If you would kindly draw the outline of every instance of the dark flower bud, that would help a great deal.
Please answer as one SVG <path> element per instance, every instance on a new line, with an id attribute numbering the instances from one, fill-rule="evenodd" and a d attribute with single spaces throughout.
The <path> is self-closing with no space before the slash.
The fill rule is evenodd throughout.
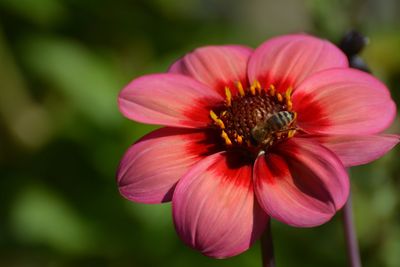
<path id="1" fill-rule="evenodd" d="M 349 61 L 350 67 L 361 70 L 361 71 L 370 72 L 370 70 L 368 66 L 365 62 L 359 55 L 363 48 L 368 44 L 369 40 L 368 38 L 355 30 L 351 30 L 345 34 L 339 43 L 338 47 L 345 53 Z"/>

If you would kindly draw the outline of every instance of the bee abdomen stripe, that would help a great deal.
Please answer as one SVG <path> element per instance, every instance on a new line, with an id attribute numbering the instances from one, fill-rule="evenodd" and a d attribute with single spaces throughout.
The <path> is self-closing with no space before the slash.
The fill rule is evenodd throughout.
<path id="1" fill-rule="evenodd" d="M 280 116 L 280 114 L 275 114 L 275 115 L 271 117 L 269 123 L 270 127 L 274 130 L 277 130 L 283 127 L 284 126 L 284 122 L 282 120 Z"/>

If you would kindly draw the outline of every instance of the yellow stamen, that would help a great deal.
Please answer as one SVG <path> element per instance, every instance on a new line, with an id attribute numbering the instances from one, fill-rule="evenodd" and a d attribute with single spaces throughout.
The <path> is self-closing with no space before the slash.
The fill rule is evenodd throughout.
<path id="1" fill-rule="evenodd" d="M 210 110 L 210 117 L 216 122 L 218 119 L 218 117 L 213 110 Z"/>
<path id="2" fill-rule="evenodd" d="M 227 112 L 225 109 L 221 114 L 223 116 L 225 116 Z"/>
<path id="3" fill-rule="evenodd" d="M 243 137 L 239 135 L 236 137 L 236 141 L 240 144 L 242 144 L 243 140 Z"/>
<path id="4" fill-rule="evenodd" d="M 256 93 L 256 88 L 253 84 L 250 88 L 250 91 L 252 95 L 255 95 Z"/>
<path id="5" fill-rule="evenodd" d="M 240 81 L 237 82 L 237 86 L 240 96 L 242 96 L 242 98 L 245 94 L 243 87 Z"/>
<path id="6" fill-rule="evenodd" d="M 271 96 L 274 96 L 275 95 L 275 91 L 276 91 L 275 87 L 272 83 L 269 88 L 269 92 Z"/>
<path id="7" fill-rule="evenodd" d="M 227 106 L 231 106 L 232 95 L 229 87 L 225 87 L 226 103 Z"/>
<path id="8" fill-rule="evenodd" d="M 287 100 L 286 104 L 287 106 L 288 111 L 291 111 L 292 109 L 293 104 L 292 104 L 291 100 Z"/>
<path id="9" fill-rule="evenodd" d="M 261 85 L 259 81 L 256 80 L 254 83 L 255 83 L 255 87 L 260 90 L 261 89 Z"/>
<path id="10" fill-rule="evenodd" d="M 291 100 L 290 99 L 293 89 L 292 87 L 289 87 L 285 93 L 285 97 L 287 100 Z"/>
<path id="11" fill-rule="evenodd" d="M 294 114 L 293 120 L 296 120 L 297 118 L 297 113 L 295 111 Z"/>
<path id="12" fill-rule="evenodd" d="M 228 145 L 232 145 L 232 143 L 227 134 L 225 131 L 222 131 L 221 136 L 224 140 L 227 146 Z"/>
<path id="13" fill-rule="evenodd" d="M 276 96 L 279 102 L 282 102 L 283 100 L 283 98 L 281 94 L 279 93 L 277 93 Z"/>
<path id="14" fill-rule="evenodd" d="M 222 120 L 218 118 L 218 117 L 211 109 L 210 111 L 210 116 L 214 121 L 221 129 L 225 129 L 225 126 Z"/>
<path id="15" fill-rule="evenodd" d="M 288 133 L 288 138 L 292 138 L 296 132 L 296 130 L 290 130 Z"/>
<path id="16" fill-rule="evenodd" d="M 285 97 L 287 108 L 290 112 L 292 108 L 292 103 L 291 99 L 292 89 L 293 91 L 292 87 L 289 87 L 285 93 Z"/>

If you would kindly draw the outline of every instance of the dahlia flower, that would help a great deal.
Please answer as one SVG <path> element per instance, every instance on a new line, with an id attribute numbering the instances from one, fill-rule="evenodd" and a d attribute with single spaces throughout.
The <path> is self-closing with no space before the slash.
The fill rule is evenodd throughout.
<path id="1" fill-rule="evenodd" d="M 140 122 L 165 126 L 145 136 L 130 147 L 121 161 L 117 175 L 120 193 L 129 200 L 144 203 L 158 203 L 172 201 L 173 219 L 177 233 L 185 243 L 208 256 L 219 258 L 234 256 L 248 249 L 260 236 L 271 218 L 292 226 L 301 227 L 317 226 L 329 221 L 345 203 L 349 194 L 349 179 L 345 168 L 370 162 L 382 156 L 399 142 L 399 136 L 382 134 L 395 118 L 396 107 L 385 85 L 369 74 L 349 68 L 347 58 L 333 43 L 303 34 L 293 34 L 270 39 L 256 49 L 236 45 L 200 47 L 174 63 L 166 73 L 146 75 L 135 79 L 120 92 L 118 100 L 120 110 L 125 117 Z"/>

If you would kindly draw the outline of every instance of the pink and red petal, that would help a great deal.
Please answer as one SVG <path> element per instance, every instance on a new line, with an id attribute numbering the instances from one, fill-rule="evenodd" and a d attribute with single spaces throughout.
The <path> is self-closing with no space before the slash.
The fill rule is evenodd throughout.
<path id="1" fill-rule="evenodd" d="M 130 200 L 143 203 L 159 203 L 171 200 L 173 191 L 177 182 L 189 168 L 203 158 L 217 151 L 212 142 L 208 142 L 208 132 L 190 129 L 168 128 L 162 128 L 145 136 L 140 140 L 129 148 L 122 159 L 117 174 L 117 179 L 120 192 L 124 197 Z"/>
<path id="2" fill-rule="evenodd" d="M 400 142 L 400 135 L 335 135 L 333 136 L 324 136 L 312 137 L 337 155 L 340 159 L 345 167 L 348 167 L 365 164 L 373 161 L 383 156 L 396 145 Z"/>
<path id="3" fill-rule="evenodd" d="M 338 209 L 342 207 L 347 199 L 349 192 L 349 183 L 348 176 L 343 166 L 338 158 L 330 151 L 316 142 L 301 138 L 294 138 L 284 143 L 280 144 L 277 151 L 269 154 L 260 155 L 257 159 L 254 168 L 255 190 L 258 201 L 264 210 L 272 217 L 284 223 L 298 227 L 310 227 L 320 225 L 331 219 Z"/>
<path id="4" fill-rule="evenodd" d="M 252 168 L 250 164 L 242 164 L 236 155 L 223 152 L 206 158 L 189 170 L 179 182 L 173 196 L 173 216 L 176 229 L 183 241 L 190 246 L 201 251 L 205 255 L 217 258 L 223 258 L 236 255 L 248 249 L 254 241 L 258 239 L 265 228 L 267 221 L 267 216 L 255 201 L 252 180 Z"/>
<path id="5" fill-rule="evenodd" d="M 120 110 L 122 114 L 128 118 L 139 122 L 177 127 L 181 127 L 196 128 L 208 126 L 210 122 L 209 113 L 210 109 L 223 102 L 223 98 L 211 88 L 187 76 L 176 74 L 154 74 L 140 77 L 134 80 L 121 91 L 118 100 Z"/>
<path id="6" fill-rule="evenodd" d="M 309 78 L 302 83 L 293 94 L 293 109 L 299 114 L 297 119 L 299 127 L 309 133 L 335 135 L 358 134 L 362 135 L 379 133 L 388 127 L 394 119 L 396 112 L 396 107 L 385 85 L 372 76 L 363 72 L 353 69 L 334 69 L 318 73 Z"/>
<path id="7" fill-rule="evenodd" d="M 192 52 L 187 54 L 172 65 L 169 70 L 170 73 L 178 73 L 187 75 L 207 85 L 217 91 L 222 96 L 224 96 L 225 86 L 229 86 L 235 92 L 235 82 L 240 81 L 245 85 L 247 84 L 247 63 L 253 49 L 243 46 L 231 45 L 229 46 L 210 46 L 198 48 Z"/>
<path id="8" fill-rule="evenodd" d="M 250 82 L 257 80 L 261 83 L 263 87 L 268 88 L 272 83 L 280 91 L 286 91 L 289 86 L 295 89 L 304 79 L 317 72 L 328 69 L 335 68 L 344 68 L 348 67 L 348 62 L 346 56 L 334 45 L 328 41 L 320 39 L 304 34 L 293 34 L 270 39 L 256 49 L 250 58 L 248 66 L 248 77 Z"/>

